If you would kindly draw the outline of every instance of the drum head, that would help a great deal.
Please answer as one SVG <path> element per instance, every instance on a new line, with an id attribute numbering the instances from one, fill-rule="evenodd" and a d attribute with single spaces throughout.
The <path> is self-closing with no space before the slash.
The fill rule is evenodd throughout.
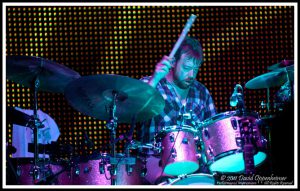
<path id="1" fill-rule="evenodd" d="M 180 161 L 178 162 L 172 163 L 167 165 L 164 170 L 164 174 L 165 173 L 169 175 L 175 175 L 175 176 L 179 175 L 192 173 L 198 170 L 199 168 L 199 164 L 193 161 Z"/>
<path id="2" fill-rule="evenodd" d="M 219 159 L 211 164 L 209 168 L 211 172 L 224 172 L 228 173 L 235 172 L 240 172 L 245 170 L 245 166 L 243 157 L 243 153 L 241 152 L 242 153 L 231 154 L 233 155 L 228 155 L 225 157 Z M 254 166 L 260 165 L 263 161 L 265 161 L 267 155 L 263 152 L 259 152 L 255 155 L 254 156 Z"/>
<path id="3" fill-rule="evenodd" d="M 183 178 L 178 178 L 171 182 L 170 185 L 213 185 L 215 184 L 215 180 L 213 176 L 208 174 L 203 174 L 199 173 L 201 174 L 196 174 L 188 175 L 187 177 Z"/>

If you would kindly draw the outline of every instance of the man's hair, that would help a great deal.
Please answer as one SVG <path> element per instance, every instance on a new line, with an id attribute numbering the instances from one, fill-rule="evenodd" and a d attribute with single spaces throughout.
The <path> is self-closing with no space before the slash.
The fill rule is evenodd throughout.
<path id="1" fill-rule="evenodd" d="M 186 54 L 194 59 L 195 59 L 196 62 L 199 62 L 200 66 L 202 64 L 204 60 L 203 55 L 203 51 L 201 43 L 196 39 L 188 36 L 187 35 L 178 49 L 174 57 L 176 57 L 175 58 L 177 62 L 180 58 L 182 54 Z"/>

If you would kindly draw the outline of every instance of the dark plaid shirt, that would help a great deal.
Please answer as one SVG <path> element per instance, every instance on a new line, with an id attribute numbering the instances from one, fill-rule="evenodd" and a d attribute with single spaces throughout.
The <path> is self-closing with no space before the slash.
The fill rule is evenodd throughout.
<path id="1" fill-rule="evenodd" d="M 147 132 L 142 132 L 142 139 L 147 142 L 148 141 L 152 141 L 154 134 L 159 132 L 163 127 L 172 126 L 189 125 L 187 126 L 195 127 L 204 120 L 216 115 L 216 110 L 214 105 L 213 100 L 208 90 L 204 85 L 197 81 L 194 81 L 190 88 L 187 96 L 186 105 L 184 106 L 178 97 L 173 86 L 164 78 L 158 84 L 156 88 L 161 94 L 165 101 L 165 105 L 164 109 L 160 114 L 156 116 L 150 121 L 148 121 L 148 127 L 144 127 L 144 131 L 149 131 Z M 141 78 L 141 80 L 147 83 L 150 79 L 150 76 Z"/>

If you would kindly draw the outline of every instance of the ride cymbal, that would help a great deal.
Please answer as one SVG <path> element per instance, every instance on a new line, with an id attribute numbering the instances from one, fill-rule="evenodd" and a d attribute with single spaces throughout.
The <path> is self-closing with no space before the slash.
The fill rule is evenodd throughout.
<path id="1" fill-rule="evenodd" d="M 281 86 L 286 82 L 288 78 L 285 72 L 281 71 L 271 71 L 273 72 L 269 72 L 256 77 L 248 81 L 245 85 L 246 88 L 251 89 L 260 89 L 273 87 L 277 87 Z"/>

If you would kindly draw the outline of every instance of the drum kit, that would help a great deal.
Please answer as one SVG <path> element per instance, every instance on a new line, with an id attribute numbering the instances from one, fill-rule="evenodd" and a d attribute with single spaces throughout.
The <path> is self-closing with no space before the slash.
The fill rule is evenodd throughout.
<path id="1" fill-rule="evenodd" d="M 7 75 L 8 79 L 34 89 L 34 116 L 28 116 L 8 107 L 8 119 L 18 124 L 29 124 L 34 131 L 34 141 L 33 146 L 34 158 L 21 169 L 24 173 L 17 173 L 20 179 L 25 179 L 19 184 L 100 185 L 141 185 L 145 184 L 168 185 L 195 185 L 216 184 L 215 173 L 240 173 L 247 172 L 254 173 L 253 169 L 263 163 L 267 157 L 266 146 L 266 141 L 261 134 L 258 123 L 260 116 L 255 112 L 247 111 L 243 108 L 218 114 L 202 122 L 195 127 L 185 125 L 164 127 L 155 137 L 153 143 L 143 144 L 131 139 L 134 124 L 150 119 L 161 112 L 165 105 L 163 97 L 153 88 L 142 81 L 119 75 L 101 75 L 81 76 L 76 72 L 55 62 L 37 57 L 25 56 L 6 56 Z M 82 113 L 100 120 L 107 120 L 106 127 L 110 133 L 110 153 L 98 153 L 84 160 L 73 158 L 69 160 L 61 160 L 59 165 L 50 162 L 46 165 L 40 162 L 38 155 L 40 147 L 37 143 L 37 129 L 42 128 L 36 112 L 38 107 L 37 98 L 39 91 L 43 91 L 64 94 L 68 102 L 73 108 Z M 293 99 L 293 61 L 285 60 L 268 68 L 271 72 L 256 77 L 246 83 L 245 87 L 249 89 L 259 89 L 284 86 L 285 90 L 289 88 L 288 100 Z M 124 153 L 116 153 L 116 130 L 119 123 L 130 123 L 131 127 Z M 210 173 L 196 173 L 202 164 L 208 167 Z M 58 147 L 49 147 L 50 152 L 55 152 Z M 132 157 L 132 150 L 138 150 L 137 154 Z M 143 150 L 151 150 L 153 154 L 149 154 Z M 47 173 L 41 174 L 41 169 L 45 169 Z M 251 163 L 250 168 L 247 163 Z"/>

